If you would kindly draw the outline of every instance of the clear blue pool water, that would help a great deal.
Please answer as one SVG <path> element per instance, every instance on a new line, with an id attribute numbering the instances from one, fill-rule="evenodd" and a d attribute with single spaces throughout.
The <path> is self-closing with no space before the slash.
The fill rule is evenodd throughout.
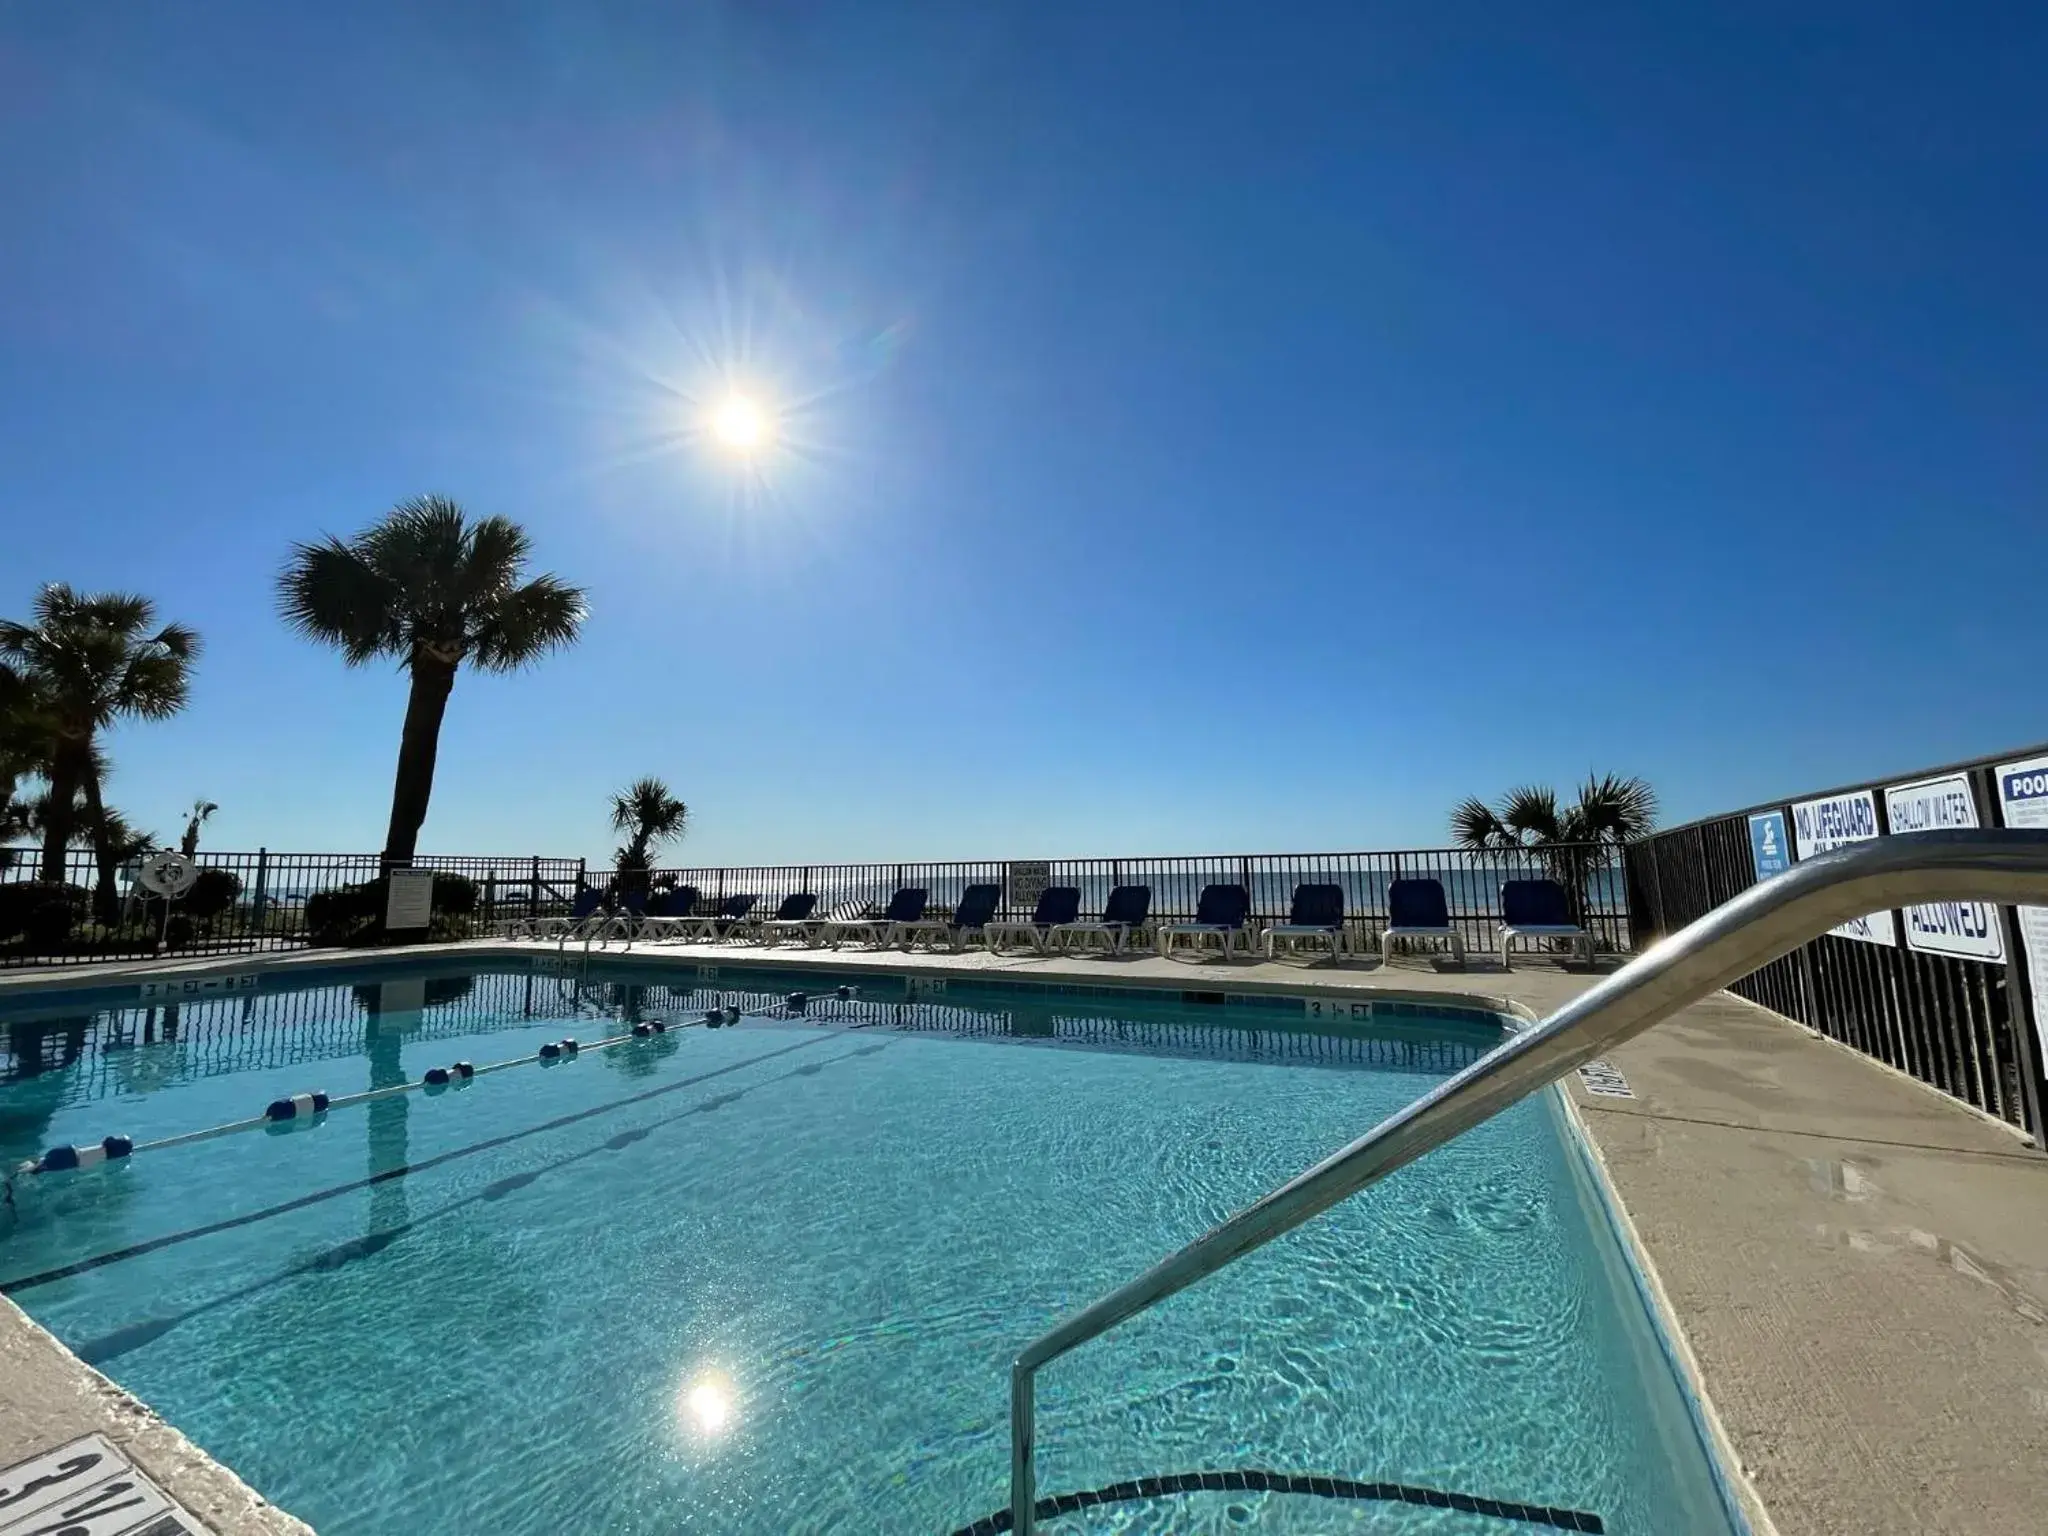
<path id="1" fill-rule="evenodd" d="M 1021 1343 L 1415 1097 L 1495 1041 L 1489 1025 L 1425 1012 L 1314 1028 L 1297 1007 L 953 990 L 923 1001 L 871 976 L 855 1001 L 631 1042 L 554 1066 L 519 1066 L 432 1097 L 413 1093 L 332 1111 L 310 1128 L 223 1136 L 89 1171 L 15 1179 L 0 1218 L 0 1284 L 42 1323 L 323 1534 L 953 1532 L 1006 1503 L 1008 1361 Z M 1660 1536 L 1731 1530 L 1690 1417 L 1554 1104 L 1534 1099 L 1212 1280 L 1048 1368 L 1039 1385 L 1041 1491 L 1059 1493 L 1169 1472 L 1254 1467 L 1414 1484 L 1597 1513 L 1608 1531 Z M 166 1009 L 93 996 L 1 1013 L 0 1162 L 119 1131 L 140 1141 L 242 1118 L 283 1094 L 318 1088 L 335 1095 L 418 1078 L 428 1066 L 529 1056 L 544 1040 L 612 1035 L 631 1017 L 695 1018 L 713 997 L 765 1010 L 790 981 L 730 972 L 706 983 L 622 969 L 578 979 L 508 973 L 259 991 Z M 1267 1493 L 1207 1492 L 1103 1507 L 1046 1524 L 1055 1533 L 1494 1533 L 1533 1530 L 1476 1513 Z"/>

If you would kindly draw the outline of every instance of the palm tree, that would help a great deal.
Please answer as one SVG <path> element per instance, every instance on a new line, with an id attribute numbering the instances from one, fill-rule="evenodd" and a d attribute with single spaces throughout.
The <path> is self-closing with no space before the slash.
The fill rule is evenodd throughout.
<path id="1" fill-rule="evenodd" d="M 201 797 L 195 799 L 180 842 L 180 852 L 186 859 L 196 857 L 202 826 L 219 808 L 217 804 Z"/>
<path id="2" fill-rule="evenodd" d="M 688 815 L 687 805 L 673 795 L 663 780 L 649 775 L 633 783 L 612 798 L 611 823 L 614 830 L 629 835 L 628 843 L 614 852 L 614 864 L 621 875 L 642 874 L 650 868 L 653 851 L 666 841 L 686 834 Z"/>
<path id="3" fill-rule="evenodd" d="M 71 811 L 71 846 L 95 849 L 98 868 L 93 901 L 96 920 L 110 926 L 120 921 L 121 905 L 115 878 L 119 867 L 161 845 L 154 833 L 136 827 L 118 809 L 104 804 L 89 806 L 81 792 L 75 799 Z M 44 837 L 57 808 L 51 791 L 46 790 L 20 805 L 22 823 L 30 833 Z M 95 753 L 94 773 L 102 782 L 106 775 L 106 766 Z"/>
<path id="4" fill-rule="evenodd" d="M 1594 867 L 1605 859 L 1604 849 L 1645 837 L 1654 829 L 1658 808 L 1655 792 L 1645 779 L 1607 774 L 1587 779 L 1573 805 L 1562 805 L 1554 788 L 1526 785 L 1511 789 L 1494 807 L 1473 796 L 1455 806 L 1450 820 L 1455 845 L 1476 850 L 1533 851 L 1565 888 L 1582 919 L 1587 905 L 1587 889 Z"/>
<path id="5" fill-rule="evenodd" d="M 410 863 L 429 804 L 442 719 L 458 670 L 466 661 L 487 671 L 512 671 L 577 638 L 585 612 L 584 592 L 546 574 L 521 582 L 531 540 L 519 525 L 495 515 L 471 521 L 457 504 L 441 496 L 409 499 L 355 539 L 296 545 L 279 581 L 279 603 L 286 623 L 308 637 L 335 646 L 352 667 L 389 655 L 410 673 L 410 692 L 398 756 L 384 856 L 386 867 Z"/>
<path id="6" fill-rule="evenodd" d="M 99 735 L 123 719 L 165 719 L 176 713 L 188 701 L 192 663 L 201 649 L 197 633 L 177 623 L 155 628 L 155 605 L 137 594 L 82 594 L 61 583 L 51 583 L 37 594 L 32 624 L 0 620 L 0 669 L 9 673 L 18 741 L 34 744 L 49 800 L 42 821 L 41 880 L 62 881 L 66 850 L 82 820 L 89 829 L 106 825 L 100 789 L 106 768 Z M 103 836 L 96 841 L 102 884 L 111 889 L 114 862 Z"/>

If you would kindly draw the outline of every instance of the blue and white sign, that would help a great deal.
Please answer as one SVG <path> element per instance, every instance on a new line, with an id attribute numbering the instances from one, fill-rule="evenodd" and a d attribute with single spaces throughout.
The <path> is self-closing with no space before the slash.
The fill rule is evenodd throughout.
<path id="1" fill-rule="evenodd" d="M 2001 916 L 1996 905 L 1973 902 L 1947 902 L 1905 909 L 1907 947 L 1918 951 L 1998 963 L 2005 959 Z M 1894 834 L 1974 828 L 1980 825 L 1971 786 L 1963 774 L 1952 774 L 1885 789 L 1889 829 Z"/>
<path id="2" fill-rule="evenodd" d="M 1760 883 L 1790 868 L 1792 856 L 1785 814 L 1781 811 L 1772 811 L 1749 816 L 1749 828 L 1755 877 Z"/>
<path id="3" fill-rule="evenodd" d="M 2040 757 L 1996 767 L 1995 777 L 2003 824 L 2009 828 L 2048 829 L 2048 757 Z M 2044 1053 L 2048 1055 L 2048 908 L 2022 906 L 2017 909 L 2018 923 L 2027 963 L 2037 1035 Z"/>
<path id="4" fill-rule="evenodd" d="M 1797 803 L 1791 806 L 1796 857 L 1803 861 L 1844 846 L 1880 837 L 1874 794 L 1866 790 Z M 1897 937 L 1893 914 L 1887 911 L 1852 920 L 1830 931 L 1839 936 L 1887 946 L 1896 945 Z"/>

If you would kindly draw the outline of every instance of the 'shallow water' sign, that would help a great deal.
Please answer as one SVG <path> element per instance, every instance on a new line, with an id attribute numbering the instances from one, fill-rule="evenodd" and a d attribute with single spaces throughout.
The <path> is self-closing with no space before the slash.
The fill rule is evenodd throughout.
<path id="1" fill-rule="evenodd" d="M 1906 942 L 1914 950 L 1992 962 L 2004 961 L 2002 924 L 1998 907 L 1978 902 L 1945 902 L 1905 909 Z M 1961 773 L 1886 788 L 1886 811 L 1890 831 L 1895 834 L 1973 828 L 1980 825 L 1970 784 Z"/>
<path id="2" fill-rule="evenodd" d="M 1048 861 L 1012 862 L 1007 864 L 1007 903 L 1012 909 L 1032 910 L 1051 882 L 1051 867 Z"/>
<path id="3" fill-rule="evenodd" d="M 1796 803 L 1791 807 L 1796 855 L 1802 861 L 1853 843 L 1871 840 L 1881 836 L 1873 793 L 1865 790 Z M 1887 946 L 1896 945 L 1896 929 L 1892 914 L 1887 911 L 1852 920 L 1830 931 L 1839 936 Z"/>

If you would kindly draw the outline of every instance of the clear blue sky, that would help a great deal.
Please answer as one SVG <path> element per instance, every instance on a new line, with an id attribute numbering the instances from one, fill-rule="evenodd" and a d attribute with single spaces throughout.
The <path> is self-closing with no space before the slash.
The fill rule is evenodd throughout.
<path id="1" fill-rule="evenodd" d="M 374 848 L 382 837 L 404 683 L 388 668 L 352 673 L 275 622 L 270 584 L 291 540 L 359 529 L 401 497 L 437 490 L 530 527 L 541 565 L 591 588 L 583 643 L 526 675 L 457 683 L 425 849 L 602 853 L 605 793 L 640 772 L 666 775 L 698 818 L 687 856 L 707 862 L 1435 845 L 1457 797 L 1602 769 L 1649 775 L 1673 818 L 2048 736 L 2040 631 L 2048 538 L 2048 11 L 2023 5 L 1587 6 L 777 4 L 8 5 L 0 23 L 0 612 L 21 613 L 40 581 L 146 590 L 208 642 L 188 715 L 117 735 L 113 801 L 168 836 L 194 793 L 220 800 L 214 847 Z M 735 379 L 787 413 L 757 484 L 684 430 Z"/>

